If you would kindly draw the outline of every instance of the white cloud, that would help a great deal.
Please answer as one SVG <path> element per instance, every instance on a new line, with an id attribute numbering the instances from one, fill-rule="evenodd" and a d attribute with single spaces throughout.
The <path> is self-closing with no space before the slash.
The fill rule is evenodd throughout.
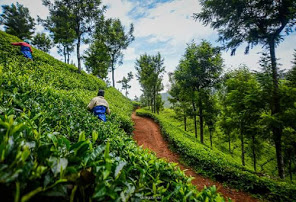
<path id="1" fill-rule="evenodd" d="M 194 21 L 192 17 L 193 13 L 199 11 L 199 6 L 198 1 L 194 0 L 178 0 L 160 4 L 159 4 L 153 9 L 147 11 L 148 15 L 144 18 L 139 19 L 135 23 L 135 37 L 143 37 L 152 36 L 151 42 L 162 42 L 173 39 L 169 41 L 170 45 L 175 46 L 175 45 L 184 44 L 188 42 L 194 38 L 200 39 L 214 33 L 212 29 L 208 27 L 204 27 L 201 23 Z"/>
<path id="2" fill-rule="evenodd" d="M 134 6 L 130 1 L 126 0 L 103 0 L 102 3 L 102 4 L 107 6 L 107 10 L 105 14 L 106 17 L 109 18 L 119 18 L 123 24 L 125 27 L 129 26 L 131 22 L 132 24 L 132 20 L 128 15 L 129 12 Z"/>

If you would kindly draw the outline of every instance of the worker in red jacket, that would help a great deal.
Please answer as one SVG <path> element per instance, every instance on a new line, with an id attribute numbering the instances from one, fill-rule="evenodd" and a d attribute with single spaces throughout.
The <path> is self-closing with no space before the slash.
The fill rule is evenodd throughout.
<path id="1" fill-rule="evenodd" d="M 25 39 L 24 42 L 20 42 L 12 43 L 10 44 L 17 46 L 21 46 L 21 51 L 22 53 L 25 57 L 30 59 L 33 60 L 32 51 L 33 53 L 32 49 L 30 45 L 30 41 L 27 39 Z"/>

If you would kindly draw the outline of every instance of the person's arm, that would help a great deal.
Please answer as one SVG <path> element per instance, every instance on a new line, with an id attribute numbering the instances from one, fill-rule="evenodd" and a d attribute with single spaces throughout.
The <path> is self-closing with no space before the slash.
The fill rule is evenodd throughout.
<path id="1" fill-rule="evenodd" d="M 30 47 L 30 52 L 33 53 L 33 51 L 30 45 L 29 49 Z"/>
<path id="2" fill-rule="evenodd" d="M 88 105 L 87 108 L 89 111 L 93 111 L 92 110 L 94 107 L 95 101 L 94 103 L 93 98 Z"/>
<path id="3" fill-rule="evenodd" d="M 109 116 L 110 115 L 110 111 L 109 107 L 107 107 L 106 112 Z"/>
<path id="4" fill-rule="evenodd" d="M 11 43 L 11 45 L 20 46 L 24 45 L 23 44 L 23 42 L 13 42 L 15 43 Z"/>

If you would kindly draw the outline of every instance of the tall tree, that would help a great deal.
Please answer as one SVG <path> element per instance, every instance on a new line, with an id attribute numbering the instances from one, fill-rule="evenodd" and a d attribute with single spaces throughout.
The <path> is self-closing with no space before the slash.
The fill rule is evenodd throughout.
<path id="1" fill-rule="evenodd" d="M 11 6 L 7 5 L 2 5 L 3 12 L 0 16 L 0 25 L 4 25 L 4 28 L 7 33 L 14 35 L 24 40 L 25 38 L 30 39 L 31 39 L 35 29 L 35 24 L 34 20 L 35 19 L 30 16 L 29 9 L 18 3 L 15 4 L 11 4 Z"/>
<path id="2" fill-rule="evenodd" d="M 276 116 L 281 113 L 280 104 L 280 99 L 278 87 L 278 74 L 275 50 L 276 46 L 283 40 L 283 31 L 289 33 L 293 31 L 293 27 L 295 27 L 296 11 L 296 0 L 276 0 L 247 1 L 217 0 L 200 0 L 202 7 L 202 12 L 194 14 L 195 19 L 201 20 L 205 24 L 210 24 L 214 29 L 218 29 L 219 36 L 219 40 L 225 44 L 225 48 L 230 49 L 232 56 L 235 52 L 236 48 L 244 42 L 249 43 L 244 53 L 249 53 L 249 48 L 259 44 L 261 44 L 269 50 L 271 61 L 273 85 L 272 92 L 273 100 L 271 110 L 273 116 Z M 279 177 L 284 178 L 284 171 L 282 151 L 281 141 L 282 135 L 282 127 L 278 125 L 274 124 L 273 129 L 273 138 L 275 143 Z"/>
<path id="3" fill-rule="evenodd" d="M 43 4 L 49 7 L 50 14 L 49 19 L 53 19 L 58 15 L 59 16 L 63 15 L 67 12 L 67 16 L 62 18 L 67 20 L 62 22 L 69 23 L 70 33 L 74 35 L 77 42 L 76 51 L 77 51 L 78 71 L 81 72 L 81 59 L 80 48 L 82 41 L 86 42 L 85 38 L 84 38 L 87 34 L 91 34 L 95 27 L 95 23 L 99 17 L 104 13 L 105 7 L 101 7 L 101 0 L 55 0 L 53 4 L 48 0 L 43 0 Z M 65 30 L 62 23 L 62 27 L 58 26 L 57 29 Z"/>
<path id="4" fill-rule="evenodd" d="M 136 75 L 140 83 L 145 96 L 147 97 L 147 101 L 148 107 L 150 104 L 152 112 L 156 113 L 157 97 L 159 93 L 163 88 L 162 81 L 163 72 L 164 74 L 165 70 L 165 67 L 163 66 L 164 60 L 161 56 L 159 52 L 158 54 L 154 56 L 146 55 L 148 54 L 141 55 L 139 59 L 136 60 L 136 62 L 135 67 L 137 71 L 137 75 Z"/>
<path id="5" fill-rule="evenodd" d="M 69 64 L 70 62 L 70 56 L 74 49 L 75 34 L 73 21 L 71 15 L 70 9 L 61 1 L 56 1 L 55 4 L 52 4 L 48 1 L 43 1 L 43 4 L 48 7 L 49 7 L 50 14 L 45 20 L 41 19 L 38 15 L 38 22 L 39 22 L 44 26 L 46 30 L 50 31 L 50 35 L 52 38 L 54 43 L 58 45 L 58 53 L 62 56 L 64 57 L 64 62 Z"/>
<path id="6" fill-rule="evenodd" d="M 122 89 L 125 90 L 125 94 L 126 98 L 128 94 L 128 89 L 132 88 L 131 87 L 128 83 L 133 79 L 133 75 L 132 72 L 129 72 L 126 79 L 126 77 L 122 77 L 124 78 L 116 83 L 121 83 L 122 85 Z"/>
<path id="7" fill-rule="evenodd" d="M 221 55 L 218 48 L 213 47 L 209 42 L 202 41 L 200 45 L 197 45 L 193 42 L 189 44 L 181 61 L 175 72 L 175 79 L 179 81 L 182 87 L 191 93 L 191 99 L 194 117 L 195 133 L 196 138 L 197 136 L 197 125 L 196 125 L 197 107 L 199 110 L 198 114 L 200 121 L 200 140 L 203 144 L 203 129 L 204 123 L 203 104 L 203 96 L 201 95 L 205 89 L 212 88 L 217 83 L 222 70 L 223 62 Z"/>
<path id="8" fill-rule="evenodd" d="M 108 71 L 111 61 L 110 55 L 108 53 L 107 48 L 104 43 L 98 40 L 95 40 L 85 52 L 85 56 L 84 57 L 86 70 L 96 76 L 102 79 L 106 79 L 108 75 Z"/>
<path id="9" fill-rule="evenodd" d="M 97 40 L 105 44 L 106 48 L 107 48 L 107 52 L 110 58 L 110 66 L 112 74 L 112 77 L 113 87 L 115 87 L 115 83 L 114 74 L 116 64 L 121 64 L 122 62 L 123 55 L 122 51 L 126 49 L 127 49 L 128 46 L 134 39 L 133 33 L 134 29 L 133 24 L 131 24 L 129 29 L 128 32 L 125 32 L 125 27 L 124 27 L 119 19 L 108 19 L 105 21 L 99 20 L 97 25 L 96 28 L 95 40 Z"/>
<path id="10" fill-rule="evenodd" d="M 34 37 L 32 41 L 32 44 L 37 48 L 47 53 L 49 52 L 53 45 L 52 41 L 51 41 L 50 37 L 49 37 L 44 33 L 37 33 Z"/>
<path id="11" fill-rule="evenodd" d="M 232 119 L 234 120 L 234 127 L 239 133 L 241 144 L 241 155 L 242 165 L 245 166 L 245 151 L 246 153 L 245 143 L 247 138 L 251 138 L 252 151 L 254 163 L 254 170 L 256 170 L 256 150 L 255 145 L 257 137 L 254 135 L 258 134 L 257 126 L 261 116 L 264 105 L 264 101 L 260 99 L 261 97 L 261 91 L 260 86 L 255 77 L 250 72 L 247 68 L 243 67 L 230 73 L 231 77 L 227 79 L 226 84 L 227 89 L 226 102 L 231 112 Z"/>
<path id="12" fill-rule="evenodd" d="M 190 95 L 186 89 L 182 88 L 182 87 L 178 81 L 174 78 L 174 74 L 173 73 L 169 73 L 169 80 L 171 84 L 171 89 L 170 87 L 169 94 L 172 96 L 169 98 L 169 102 L 173 104 L 173 108 L 177 116 L 183 119 L 184 126 L 184 130 L 187 131 L 187 117 L 191 115 L 192 108 L 191 106 L 190 99 Z"/>
<path id="13" fill-rule="evenodd" d="M 204 100 L 205 100 L 204 104 L 205 112 L 204 116 L 205 118 L 205 122 L 208 127 L 208 128 L 210 135 L 210 144 L 212 148 L 213 142 L 213 134 L 218 117 L 219 110 L 217 104 L 217 99 L 214 93 L 210 91 L 206 91 L 203 95 L 205 97 Z"/>

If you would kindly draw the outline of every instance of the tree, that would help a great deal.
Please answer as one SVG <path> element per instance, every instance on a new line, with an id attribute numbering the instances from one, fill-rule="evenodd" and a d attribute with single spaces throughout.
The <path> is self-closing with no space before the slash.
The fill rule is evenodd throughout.
<path id="1" fill-rule="evenodd" d="M 114 74 L 116 63 L 121 64 L 122 62 L 123 55 L 122 51 L 126 49 L 128 46 L 134 39 L 133 33 L 134 29 L 133 24 L 130 25 L 130 28 L 128 32 L 125 32 L 125 27 L 120 23 L 122 22 L 118 19 L 108 19 L 105 21 L 99 20 L 97 25 L 96 28 L 96 33 L 94 37 L 96 41 L 97 40 L 104 44 L 111 61 L 110 62 L 110 66 L 112 74 L 112 77 L 113 87 L 115 87 L 115 83 Z"/>
<path id="2" fill-rule="evenodd" d="M 50 15 L 48 19 L 56 23 L 56 18 L 58 15 L 58 19 L 64 19 L 60 22 L 65 22 L 65 25 L 57 23 L 55 29 L 58 29 L 58 33 L 62 33 L 66 30 L 65 27 L 69 28 L 70 34 L 69 42 L 72 40 L 72 33 L 77 41 L 76 51 L 77 50 L 78 71 L 81 72 L 81 59 L 80 48 L 82 41 L 86 42 L 84 35 L 91 34 L 94 29 L 95 23 L 99 17 L 104 13 L 105 7 L 101 7 L 101 0 L 56 0 L 53 4 L 48 0 L 43 0 L 43 4 L 48 7 L 49 7 Z M 66 38 L 62 38 L 64 42 Z"/>
<path id="3" fill-rule="evenodd" d="M 155 103 L 156 101 L 156 111 L 158 115 L 160 111 L 164 109 L 164 100 L 163 102 L 162 98 L 160 94 L 157 94 L 156 99 Z"/>
<path id="4" fill-rule="evenodd" d="M 0 24 L 5 26 L 4 27 L 5 31 L 10 34 L 18 37 L 21 39 L 31 39 L 35 29 L 35 25 L 34 18 L 31 17 L 28 8 L 27 8 L 22 5 L 18 3 L 15 4 L 17 5 L 11 4 L 11 6 L 7 5 L 2 5 L 3 12 L 0 16 Z"/>
<path id="5" fill-rule="evenodd" d="M 213 133 L 215 129 L 215 127 L 218 117 L 219 110 L 217 105 L 217 101 L 216 97 L 214 93 L 210 91 L 208 91 L 203 94 L 205 102 L 204 103 L 205 115 L 204 113 L 205 121 L 205 122 L 208 127 L 210 134 L 210 144 L 212 148 L 213 143 L 212 136 L 213 138 Z"/>
<path id="6" fill-rule="evenodd" d="M 153 113 L 156 113 L 157 97 L 160 91 L 163 89 L 162 80 L 163 73 L 165 72 L 165 67 L 163 66 L 164 60 L 161 56 L 159 52 L 158 54 L 154 56 L 146 55 L 148 54 L 141 55 L 139 59 L 136 60 L 136 62 L 135 67 L 137 71 L 137 75 L 136 75 L 141 85 L 144 95 L 147 99 L 146 98 L 148 107 L 150 105 Z"/>
<path id="7" fill-rule="evenodd" d="M 217 83 L 222 70 L 223 62 L 219 49 L 211 46 L 210 42 L 202 41 L 200 45 L 197 45 L 193 42 L 187 46 L 185 53 L 178 66 L 175 72 L 175 78 L 180 84 L 182 88 L 191 93 L 191 97 L 190 100 L 192 104 L 195 129 L 195 135 L 197 139 L 197 125 L 196 125 L 197 107 L 199 110 L 198 114 L 200 121 L 200 140 L 203 144 L 203 126 L 204 122 L 203 107 L 203 96 L 201 95 L 205 89 L 212 88 Z"/>
<path id="8" fill-rule="evenodd" d="M 64 58 L 64 62 L 69 64 L 70 62 L 70 56 L 74 49 L 75 34 L 73 21 L 71 18 L 71 13 L 69 8 L 61 1 L 56 1 L 54 5 L 52 3 L 51 5 L 49 1 L 43 1 L 44 5 L 49 7 L 49 10 L 50 14 L 45 20 L 41 19 L 38 15 L 38 22 L 40 22 L 45 28 L 47 30 L 51 32 L 50 35 L 52 38 L 54 43 L 59 45 L 58 46 L 58 54 L 65 57 Z"/>
<path id="9" fill-rule="evenodd" d="M 295 22 L 296 16 L 296 0 L 281 0 L 275 1 L 271 0 L 253 1 L 211 0 L 201 0 L 202 10 L 200 13 L 195 13 L 193 18 L 200 20 L 205 24 L 210 24 L 214 29 L 218 29 L 219 37 L 218 41 L 223 42 L 225 48 L 230 49 L 232 56 L 235 52 L 236 48 L 244 42 L 248 43 L 244 53 L 249 53 L 249 48 L 259 44 L 261 44 L 268 49 L 271 60 L 273 85 L 272 92 L 272 103 L 271 112 L 274 117 L 281 113 L 280 104 L 280 99 L 278 89 L 278 75 L 275 50 L 276 46 L 282 41 L 283 37 L 282 32 L 291 33 L 296 24 Z M 274 125 L 273 128 L 273 138 L 275 143 L 278 168 L 279 177 L 284 178 L 284 171 L 282 151 L 281 141 L 282 135 L 282 126 Z"/>
<path id="10" fill-rule="evenodd" d="M 102 79 L 103 79 L 107 78 L 108 74 L 108 69 L 110 65 L 111 61 L 110 55 L 108 54 L 107 49 L 107 48 L 104 43 L 99 42 L 101 41 L 96 40 L 95 42 L 91 44 L 87 51 L 85 51 L 85 55 L 84 57 L 86 70 L 96 76 Z"/>
<path id="11" fill-rule="evenodd" d="M 37 33 L 34 37 L 32 41 L 32 44 L 37 48 L 47 53 L 49 53 L 49 51 L 52 47 L 52 45 L 53 45 L 51 40 L 48 36 L 47 37 L 45 33 Z"/>
<path id="12" fill-rule="evenodd" d="M 259 122 L 262 112 L 264 108 L 264 102 L 261 95 L 261 88 L 254 75 L 251 74 L 247 68 L 243 67 L 230 73 L 230 77 L 226 81 L 227 94 L 226 97 L 226 103 L 229 107 L 228 111 L 231 111 L 231 117 L 233 121 L 233 126 L 239 133 L 241 144 L 241 153 L 242 165 L 245 166 L 245 141 L 247 138 L 251 139 L 252 150 L 254 166 L 254 170 L 256 170 L 256 134 L 259 135 Z"/>
<path id="13" fill-rule="evenodd" d="M 125 94 L 126 98 L 128 94 L 128 89 L 132 88 L 131 87 L 128 83 L 133 79 L 133 75 L 132 72 L 129 72 L 126 79 L 126 77 L 122 77 L 124 78 L 116 83 L 121 83 L 122 85 L 122 89 L 125 90 Z"/>
<path id="14" fill-rule="evenodd" d="M 173 104 L 173 108 L 178 118 L 183 118 L 184 128 L 185 132 L 187 129 L 187 115 L 188 117 L 191 113 L 192 109 L 190 101 L 190 95 L 186 89 L 183 89 L 178 81 L 174 78 L 174 74 L 173 73 L 169 73 L 169 80 L 171 84 L 171 89 L 170 87 L 169 94 L 172 96 L 169 98 L 169 102 Z"/>

